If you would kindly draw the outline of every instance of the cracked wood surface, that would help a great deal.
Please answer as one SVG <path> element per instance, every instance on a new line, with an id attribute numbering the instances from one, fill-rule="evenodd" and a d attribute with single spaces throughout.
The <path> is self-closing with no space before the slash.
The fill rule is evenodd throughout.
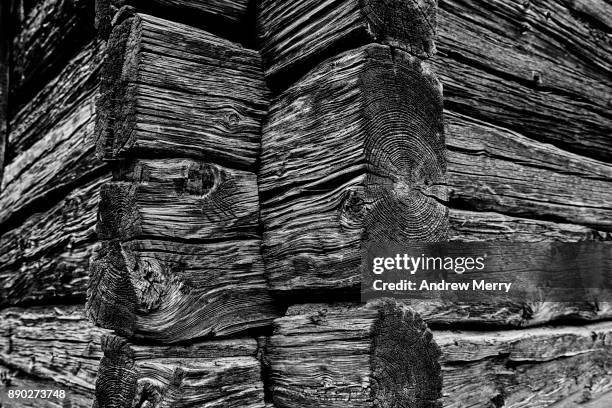
<path id="1" fill-rule="evenodd" d="M 318 63 L 343 51 L 370 43 L 377 42 L 389 45 L 423 58 L 431 56 L 435 51 L 434 39 L 436 34 L 436 0 L 414 0 L 410 1 L 352 0 L 347 1 L 329 0 L 322 1 L 312 0 L 297 1 L 285 0 L 265 0 L 258 3 L 257 12 L 257 31 L 267 79 L 276 88 L 296 79 Z"/>
<path id="2" fill-rule="evenodd" d="M 15 308 L 5 309 L 0 312 L 0 363 L 9 369 L 17 372 L 18 378 L 25 378 L 26 383 L 44 381 L 54 389 L 65 389 L 68 397 L 64 402 L 82 406 L 90 403 L 97 371 L 102 352 L 100 346 L 100 338 L 104 331 L 93 326 L 83 315 L 81 311 L 82 306 L 59 306 L 22 309 Z"/>
<path id="3" fill-rule="evenodd" d="M 118 10 L 125 6 L 131 6 L 140 12 L 155 15 L 173 21 L 187 23 L 232 40 L 247 40 L 250 18 L 248 14 L 249 0 L 209 0 L 205 1 L 199 0 L 96 0 L 96 26 L 100 35 L 104 38 L 109 36 L 112 20 Z"/>
<path id="4" fill-rule="evenodd" d="M 238 339 L 193 343 L 188 346 L 147 346 L 132 344 L 117 336 L 104 336 L 103 341 L 104 357 L 101 361 L 96 386 L 94 408 L 113 407 L 120 408 L 138 406 L 172 407 L 179 406 L 204 406 L 212 408 L 240 407 L 251 408 L 265 408 L 264 393 L 259 362 L 256 357 L 257 351 L 257 342 L 253 339 Z"/>
<path id="5" fill-rule="evenodd" d="M 425 323 L 410 309 L 393 301 L 376 301 L 365 305 L 338 306 L 330 305 L 297 305 L 290 307 L 286 316 L 274 321 L 274 334 L 269 338 L 266 348 L 265 361 L 269 371 L 269 385 L 276 407 L 283 408 L 385 407 L 411 406 L 425 408 L 441 407 L 442 380 L 438 361 L 440 351 Z"/>
<path id="6" fill-rule="evenodd" d="M 11 86 L 12 92 L 11 110 L 22 107 L 33 95 L 46 86 L 49 81 L 60 72 L 68 61 L 73 56 L 94 37 L 94 0 L 43 0 L 34 3 L 28 8 L 23 10 L 27 13 L 20 18 L 13 41 Z"/>
<path id="7" fill-rule="evenodd" d="M 445 166 L 441 87 L 428 65 L 405 53 L 379 45 L 370 45 L 340 55 L 320 65 L 274 101 L 263 130 L 261 168 L 258 176 L 264 228 L 263 252 L 272 291 L 285 291 L 354 288 L 359 285 L 361 254 L 362 243 L 384 239 L 394 242 L 435 241 L 446 239 L 448 226 L 447 208 L 442 204 Z"/>
<path id="8" fill-rule="evenodd" d="M 146 154 L 165 157 L 186 155 L 245 169 L 254 169 L 260 146 L 260 129 L 267 105 L 267 91 L 263 78 L 259 54 L 199 29 L 143 14 L 130 14 L 127 10 L 118 21 L 109 40 L 108 53 L 101 78 L 101 97 L 98 102 L 96 131 L 98 153 L 106 159 Z"/>

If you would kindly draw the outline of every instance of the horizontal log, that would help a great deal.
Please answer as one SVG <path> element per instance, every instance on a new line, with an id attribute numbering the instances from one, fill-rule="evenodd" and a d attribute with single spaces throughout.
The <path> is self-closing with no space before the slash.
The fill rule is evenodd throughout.
<path id="1" fill-rule="evenodd" d="M 104 164 L 94 158 L 93 128 L 94 124 L 94 99 L 92 94 L 77 105 L 52 127 L 35 143 L 27 150 L 21 153 L 5 168 L 0 196 L 0 208 L 4 209 L 0 214 L 0 223 L 3 230 L 20 223 L 19 218 L 29 214 L 34 207 L 38 211 L 49 207 L 63 197 L 75 187 L 104 173 Z"/>
<path id="2" fill-rule="evenodd" d="M 78 106 L 87 102 L 96 92 L 97 78 L 104 53 L 104 44 L 100 42 L 90 42 L 80 50 L 78 54 L 63 66 L 62 71 L 34 96 L 17 112 L 13 115 L 10 121 L 10 132 L 7 147 L 7 163 L 23 153 L 41 138 Z"/>
<path id="3" fill-rule="evenodd" d="M 612 240 L 612 233 L 595 230 L 581 225 L 544 221 L 537 219 L 514 217 L 494 212 L 484 212 L 461 210 L 450 208 L 449 213 L 449 222 L 450 226 L 449 239 L 457 241 L 493 241 L 526 242 L 555 241 L 563 242 L 604 241 Z"/>
<path id="4" fill-rule="evenodd" d="M 547 327 L 534 329 L 493 332 L 459 331 L 434 331 L 434 338 L 442 352 L 441 362 L 444 379 L 444 407 L 488 407 L 495 403 L 499 406 L 541 407 L 546 406 L 581 406 L 612 390 L 612 377 L 609 362 L 612 357 L 609 349 L 612 336 L 612 324 L 608 322 L 579 327 L 573 326 Z M 473 378 L 480 378 L 477 383 Z"/>
<path id="5" fill-rule="evenodd" d="M 103 38 L 107 38 L 110 33 L 112 20 L 115 14 L 121 7 L 128 6 L 134 7 L 140 12 L 159 16 L 174 21 L 189 24 L 237 41 L 246 41 L 249 29 L 248 12 L 249 4 L 248 0 L 215 0 L 203 2 L 198 0 L 96 0 L 96 27 Z"/>
<path id="6" fill-rule="evenodd" d="M 96 385 L 94 408 L 111 407 L 133 407 L 135 402 L 140 406 L 204 406 L 212 408 L 231 407 L 261 408 L 265 406 L 260 364 L 256 358 L 257 344 L 254 339 L 235 339 L 223 341 L 196 343 L 184 347 L 146 346 L 131 344 L 116 336 L 106 336 L 103 341 L 104 356 L 101 362 Z"/>
<path id="7" fill-rule="evenodd" d="M 135 153 L 168 156 L 193 156 L 242 168 L 254 167 L 259 150 L 261 122 L 267 107 L 267 94 L 258 53 L 198 29 L 143 14 L 124 15 L 112 32 L 108 45 L 108 53 L 101 79 L 101 97 L 98 103 L 96 133 L 99 154 L 107 159 L 114 159 Z"/>
<path id="8" fill-rule="evenodd" d="M 72 408 L 90 408 L 93 401 L 92 392 L 85 392 L 73 389 L 68 390 L 64 389 L 62 385 L 50 380 L 44 380 L 37 377 L 29 375 L 0 363 L 0 375 L 2 379 L 2 385 L 0 385 L 0 402 L 3 408 L 59 408 L 68 405 Z M 21 392 L 24 390 L 42 390 L 65 391 L 64 398 L 60 398 L 61 394 L 56 397 L 31 399 L 27 398 L 9 398 L 8 393 L 12 390 Z"/>
<path id="9" fill-rule="evenodd" d="M 258 34 L 266 75 L 272 84 L 286 83 L 296 79 L 315 65 L 325 59 L 343 51 L 373 42 L 387 44 L 423 58 L 431 56 L 435 51 L 434 39 L 436 34 L 436 15 L 437 1 L 423 0 L 401 2 L 397 1 L 355 0 L 345 1 L 332 0 L 320 1 L 310 0 L 297 2 L 289 0 L 265 0 L 258 3 Z"/>
<path id="10" fill-rule="evenodd" d="M 259 180 L 264 228 L 264 256 L 272 290 L 280 291 L 352 288 L 359 284 L 362 243 L 385 239 L 393 242 L 438 241 L 446 238 L 448 224 L 447 209 L 440 201 L 445 199 L 443 186 L 445 167 L 441 88 L 429 66 L 401 51 L 396 51 L 392 57 L 389 47 L 370 45 L 341 55 L 324 63 L 278 97 L 271 106 L 269 116 L 263 130 L 261 166 Z"/>
<path id="11" fill-rule="evenodd" d="M 565 223 L 579 224 L 606 231 L 612 231 L 612 208 L 609 204 L 612 200 L 612 165 L 566 152 L 551 145 L 536 142 L 517 133 L 457 114 L 448 112 L 446 116 L 449 199 L 449 206 L 472 210 L 496 212 L 521 217 L 555 220 Z"/>
<path id="12" fill-rule="evenodd" d="M 104 243 L 92 260 L 90 288 L 88 292 L 88 313 L 94 322 L 102 327 L 113 329 L 126 336 L 144 338 L 166 343 L 172 343 L 207 336 L 225 336 L 269 325 L 277 313 L 268 292 L 260 252 L 260 240 L 227 240 L 219 242 L 191 244 L 154 240 L 139 240 L 121 244 L 117 242 Z"/>
<path id="13" fill-rule="evenodd" d="M 387 301 L 352 307 L 331 306 L 321 307 L 302 305 L 299 312 L 276 320 L 273 334 L 268 340 L 266 357 L 269 368 L 269 380 L 275 406 L 279 408 L 298 407 L 316 407 L 320 408 L 345 407 L 403 406 L 440 407 L 442 381 L 438 359 L 440 352 L 424 322 L 409 309 L 393 302 Z"/>
<path id="14" fill-rule="evenodd" d="M 137 160 L 117 177 L 126 181 L 108 183 L 102 189 L 98 225 L 98 234 L 101 239 L 129 239 L 145 237 L 188 240 L 259 239 L 258 226 L 259 209 L 256 175 L 250 172 L 225 168 L 221 166 L 191 159 L 152 159 L 148 160 Z"/>
<path id="15" fill-rule="evenodd" d="M 28 100 L 64 67 L 67 61 L 71 58 L 86 44 L 95 36 L 94 21 L 94 2 L 90 0 L 43 0 L 35 3 L 28 11 L 20 23 L 12 44 L 12 68 L 11 85 L 13 97 L 11 104 L 16 108 L 22 106 Z"/>
<path id="16" fill-rule="evenodd" d="M 106 176 L 88 183 L 74 190 L 48 211 L 37 213 L 26 220 L 18 227 L 0 236 L 0 305 L 37 304 L 64 302 L 74 300 L 84 301 L 88 282 L 88 263 L 96 243 L 95 224 L 101 185 L 111 178 Z"/>
<path id="17" fill-rule="evenodd" d="M 610 28 L 595 22 L 584 10 L 608 9 L 607 13 L 590 12 L 602 16 L 611 15 L 610 7 L 599 0 L 591 2 L 556 0 L 538 0 L 526 2 L 496 0 L 485 3 L 475 0 L 440 0 L 440 37 L 438 42 L 439 58 L 432 60 L 445 88 L 445 107 L 515 130 L 531 138 L 556 145 L 566 150 L 607 161 L 612 157 L 610 99 L 612 84 L 609 73 L 611 63 Z"/>
<path id="18" fill-rule="evenodd" d="M 0 312 L 0 363 L 23 374 L 54 382 L 54 389 L 64 389 L 70 401 L 74 395 L 77 400 L 93 393 L 93 386 L 102 352 L 100 346 L 100 338 L 104 331 L 91 325 L 81 312 L 82 306 L 53 307 L 21 309 L 15 308 L 5 309 Z"/>

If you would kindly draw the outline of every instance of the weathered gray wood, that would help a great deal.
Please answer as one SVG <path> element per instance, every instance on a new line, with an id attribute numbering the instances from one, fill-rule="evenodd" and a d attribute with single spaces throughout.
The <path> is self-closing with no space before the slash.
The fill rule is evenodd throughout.
<path id="1" fill-rule="evenodd" d="M 83 47 L 77 55 L 64 65 L 62 71 L 55 77 L 17 112 L 12 116 L 10 126 L 11 130 L 8 141 L 7 150 L 7 163 L 24 152 L 43 137 L 52 128 L 78 106 L 87 102 L 95 92 L 99 70 L 104 53 L 104 43 L 93 41 Z"/>
<path id="2" fill-rule="evenodd" d="M 383 301 L 353 307 L 304 305 L 289 308 L 288 316 L 276 320 L 274 333 L 269 339 L 266 356 L 270 371 L 270 384 L 275 406 L 279 408 L 296 407 L 302 408 L 311 407 L 325 408 L 340 407 L 440 407 L 442 381 L 438 359 L 440 352 L 425 324 L 412 310 L 390 301 Z"/>
<path id="3" fill-rule="evenodd" d="M 154 240 L 142 240 L 123 243 L 114 242 L 104 243 L 92 260 L 91 271 L 91 282 L 88 294 L 88 314 L 97 325 L 117 331 L 123 335 L 156 340 L 167 344 L 207 336 L 225 336 L 268 325 L 277 314 L 268 292 L 259 248 L 260 240 L 228 240 L 221 242 L 191 244 Z"/>
<path id="4" fill-rule="evenodd" d="M 96 398 L 93 408 L 114 407 L 120 408 L 148 406 L 162 407 L 181 406 L 204 406 L 214 408 L 238 407 L 253 408 L 261 408 L 265 407 L 263 388 L 260 374 L 261 368 L 256 358 L 257 344 L 254 339 L 235 339 L 222 341 L 195 343 L 184 347 L 144 346 L 127 343 L 124 339 L 114 336 L 106 336 L 103 340 L 104 357 L 101 362 L 96 385 Z"/>
<path id="5" fill-rule="evenodd" d="M 612 240 L 612 233 L 595 230 L 581 225 L 544 221 L 537 219 L 514 217 L 494 212 L 485 212 L 461 210 L 450 208 L 449 213 L 449 222 L 450 226 L 449 239 L 457 241 L 493 241 L 526 242 L 556 241 L 565 242 L 576 242 L 596 240 Z"/>
<path id="6" fill-rule="evenodd" d="M 612 390 L 612 380 L 610 344 L 612 337 L 612 325 L 608 322 L 578 327 L 546 327 L 534 329 L 495 332 L 453 331 L 434 331 L 434 338 L 442 352 L 441 362 L 444 378 L 443 399 L 445 407 L 457 408 L 462 407 L 518 406 L 525 407 L 576 407 L 595 399 Z"/>
<path id="7" fill-rule="evenodd" d="M 84 303 L 89 274 L 88 269 L 89 259 L 96 244 L 95 223 L 101 185 L 111 177 L 106 176 L 95 180 L 74 190 L 60 202 L 48 211 L 35 214 L 26 220 L 18 227 L 3 234 L 0 238 L 0 305 L 37 304 L 53 303 L 77 300 Z"/>
<path id="8" fill-rule="evenodd" d="M 44 0 L 36 2 L 24 17 L 14 37 L 12 57 L 13 63 L 13 70 L 11 87 L 13 96 L 12 109 L 19 107 L 28 101 L 30 97 L 40 89 L 63 68 L 67 61 L 92 39 L 95 33 L 94 24 L 94 2 L 90 0 Z"/>
<path id="9" fill-rule="evenodd" d="M 102 73 L 101 98 L 98 103 L 96 134 L 99 154 L 108 159 L 115 159 L 135 152 L 168 156 L 193 156 L 242 168 L 253 168 L 259 151 L 261 122 L 267 107 L 267 93 L 258 53 L 198 29 L 143 14 L 136 14 L 132 17 L 126 12 L 113 30 L 108 47 L 108 56 Z"/>
<path id="10" fill-rule="evenodd" d="M 2 182 L 2 191 L 0 195 L 0 223 L 5 229 L 10 219 L 12 225 L 34 208 L 39 211 L 62 197 L 73 188 L 84 182 L 104 173 L 104 164 L 94 157 L 93 129 L 94 125 L 94 99 L 92 94 L 75 106 L 27 150 L 18 155 L 5 169 Z"/>
<path id="11" fill-rule="evenodd" d="M 109 183 L 102 188 L 98 227 L 98 233 L 101 239 L 129 239 L 143 237 L 150 237 L 166 239 L 219 240 L 258 239 L 259 209 L 256 174 L 240 170 L 235 170 L 193 159 L 151 159 L 136 161 L 119 176 L 125 181 Z"/>
<path id="12" fill-rule="evenodd" d="M 3 408 L 62 408 L 66 406 L 73 408 L 90 408 L 93 401 L 91 390 L 86 392 L 72 388 L 67 391 L 64 386 L 51 380 L 45 380 L 25 373 L 0 363 L 0 403 Z M 54 397 L 47 399 L 23 399 L 9 398 L 7 393 L 11 390 L 65 390 L 65 398 L 58 398 Z"/>
<path id="13" fill-rule="evenodd" d="M 548 144 L 536 142 L 517 133 L 464 116 L 449 112 L 445 117 L 447 128 L 448 166 L 449 206 L 481 211 L 491 211 L 515 216 L 548 220 L 553 219 L 561 222 L 586 225 L 595 229 L 612 231 L 612 165 L 570 153 Z"/>
<path id="14" fill-rule="evenodd" d="M 117 11 L 124 6 L 133 6 L 140 12 L 156 15 L 174 21 L 187 23 L 206 30 L 234 40 L 246 40 L 247 32 L 249 27 L 248 14 L 249 0 L 120 0 L 96 0 L 96 26 L 100 35 L 104 38 L 108 37 L 111 29 L 111 21 Z"/>
<path id="15" fill-rule="evenodd" d="M 445 163 L 441 87 L 427 64 L 399 50 L 392 55 L 389 47 L 370 45 L 346 53 L 327 61 L 286 91 L 273 103 L 263 131 L 261 168 L 259 178 L 264 228 L 264 256 L 272 290 L 282 291 L 356 287 L 359 283 L 362 244 L 383 239 L 393 242 L 438 241 L 446 239 L 448 223 L 447 208 L 439 201 L 445 199 L 444 182 Z"/>
<path id="16" fill-rule="evenodd" d="M 105 332 L 91 325 L 80 311 L 83 306 L 55 307 L 20 309 L 4 309 L 0 314 L 0 363 L 22 373 L 42 379 L 54 381 L 56 388 L 67 390 L 67 395 L 76 394 L 77 402 L 84 395 L 93 393 L 95 379 L 99 361 L 102 355 L 100 347 L 100 336 Z"/>
<path id="17" fill-rule="evenodd" d="M 358 0 L 343 1 L 335 0 L 317 1 L 265 0 L 258 3 L 258 34 L 267 77 L 272 83 L 279 85 L 294 80 L 321 61 L 339 52 L 373 42 L 378 42 L 390 45 L 424 58 L 431 56 L 435 51 L 434 39 L 436 34 L 436 14 L 437 2 L 432 0 L 398 1 Z M 280 79 L 281 75 L 289 78 Z"/>
<path id="18" fill-rule="evenodd" d="M 610 98 L 612 83 L 609 73 L 612 66 L 611 28 L 596 22 L 590 15 L 597 15 L 610 22 L 612 8 L 609 3 L 601 0 L 592 1 L 536 0 L 527 2 L 498 0 L 487 2 L 476 0 L 440 0 L 440 37 L 438 42 L 439 56 L 432 61 L 445 87 L 445 107 L 509 128 L 534 139 L 552 143 L 566 150 L 608 161 L 612 156 Z"/>
<path id="19" fill-rule="evenodd" d="M 0 179 L 2 178 L 3 170 L 6 159 L 6 146 L 8 135 L 8 109 L 9 87 L 10 63 L 10 51 L 11 31 L 8 27 L 11 25 L 12 9 L 12 3 L 7 1 L 0 3 Z"/>

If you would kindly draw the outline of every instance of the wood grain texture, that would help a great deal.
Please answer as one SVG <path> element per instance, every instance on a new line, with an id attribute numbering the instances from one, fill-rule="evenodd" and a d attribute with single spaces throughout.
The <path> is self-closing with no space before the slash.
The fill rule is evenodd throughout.
<path id="1" fill-rule="evenodd" d="M 5 168 L 0 196 L 0 223 L 3 229 L 20 224 L 19 218 L 28 215 L 34 208 L 38 211 L 58 201 L 75 187 L 104 173 L 104 164 L 94 158 L 94 142 L 93 138 L 94 118 L 94 98 L 92 94 L 75 106 L 28 149 L 20 154 Z"/>
<path id="2" fill-rule="evenodd" d="M 94 37 L 94 2 L 90 0 L 43 0 L 34 4 L 23 17 L 13 41 L 11 87 L 13 96 L 12 109 L 20 107 L 25 103 L 52 78 L 61 71 L 65 64 L 86 44 Z"/>
<path id="3" fill-rule="evenodd" d="M 551 145 L 534 141 L 520 134 L 461 115 L 449 112 L 445 117 L 446 121 L 449 201 L 451 207 L 480 211 L 490 211 L 513 216 L 549 220 L 588 226 L 597 230 L 612 231 L 612 165 L 564 151 Z"/>
<path id="4" fill-rule="evenodd" d="M 289 0 L 265 0 L 258 3 L 258 11 L 257 30 L 267 78 L 272 85 L 281 86 L 296 79 L 318 63 L 340 52 L 374 42 L 388 44 L 423 58 L 431 56 L 435 51 L 434 39 L 436 34 L 436 14 L 437 2 L 432 0 L 399 1 L 359 0 L 342 1 L 332 0 L 319 1 L 311 0 L 297 2 Z"/>
<path id="5" fill-rule="evenodd" d="M 391 301 L 379 301 L 365 305 L 349 307 L 297 305 L 289 309 L 288 315 L 275 321 L 274 333 L 268 340 L 266 357 L 270 372 L 270 384 L 275 406 L 279 408 L 294 407 L 304 408 L 309 407 L 328 408 L 337 407 L 396 407 L 400 406 L 429 407 L 442 407 L 440 401 L 442 382 L 438 360 L 440 352 L 424 322 L 409 309 Z"/>
<path id="6" fill-rule="evenodd" d="M 150 346 L 142 346 L 131 344 L 116 336 L 106 336 L 103 340 L 104 357 L 101 362 L 96 385 L 94 408 L 111 407 L 138 407 L 204 406 L 212 408 L 238 407 L 253 408 L 264 408 L 264 396 L 260 373 L 260 365 L 256 358 L 257 344 L 254 339 L 235 339 L 223 341 L 195 343 L 184 347 Z"/>
<path id="7" fill-rule="evenodd" d="M 84 301 L 88 279 L 88 264 L 97 240 L 95 232 L 95 225 L 101 185 L 111 178 L 107 175 L 75 189 L 51 209 L 33 215 L 16 228 L 7 232 L 0 237 L 0 305 L 36 304 L 74 300 Z"/>
<path id="8" fill-rule="evenodd" d="M 600 0 L 591 1 L 537 0 L 526 2 L 520 1 L 440 0 L 438 57 L 432 60 L 445 88 L 445 107 L 517 131 L 530 138 L 553 144 L 566 150 L 607 161 L 612 157 L 610 98 L 612 87 L 610 72 L 612 65 L 612 40 L 609 22 L 612 15 L 612 7 L 608 2 Z"/>
<path id="9" fill-rule="evenodd" d="M 50 380 L 41 379 L 0 363 L 0 402 L 3 408 L 62 408 L 69 404 L 70 408 L 90 408 L 93 400 L 91 391 L 85 391 L 73 389 L 65 390 L 62 385 Z M 65 398 L 54 397 L 47 399 L 17 399 L 7 397 L 10 390 L 16 391 L 25 389 L 52 390 L 64 389 L 66 396 Z"/>
<path id="10" fill-rule="evenodd" d="M 118 177 L 126 181 L 108 183 L 102 189 L 98 225 L 98 234 L 101 239 L 128 239 L 145 237 L 186 240 L 227 240 L 258 239 L 259 208 L 256 175 L 250 172 L 230 169 L 203 161 L 178 159 L 150 159 L 136 160 Z"/>
<path id="11" fill-rule="evenodd" d="M 67 400 L 78 402 L 93 393 L 95 379 L 99 361 L 101 357 L 100 338 L 104 331 L 91 325 L 81 312 L 82 306 L 54 307 L 20 309 L 16 308 L 4 309 L 0 314 L 0 364 L 24 375 L 28 375 L 38 379 L 52 381 L 54 389 L 65 389 L 68 396 Z"/>
<path id="12" fill-rule="evenodd" d="M 10 28 L 13 10 L 11 2 L 5 1 L 0 6 L 0 179 L 2 178 L 3 170 L 6 159 L 6 147 L 8 135 L 8 128 L 9 114 L 8 110 L 9 88 L 10 66 L 10 44 L 11 32 Z"/>
<path id="13" fill-rule="evenodd" d="M 80 105 L 87 104 L 89 99 L 95 94 L 99 71 L 104 53 L 104 43 L 93 41 L 84 46 L 76 56 L 66 63 L 60 73 L 55 77 L 12 116 L 10 123 L 10 132 L 7 147 L 7 163 L 24 153 L 28 149 Z"/>
<path id="14" fill-rule="evenodd" d="M 260 240 L 247 240 L 192 244 L 153 240 L 139 240 L 125 243 L 112 242 L 103 244 L 92 260 L 91 271 L 91 282 L 88 294 L 88 314 L 97 325 L 117 331 L 123 335 L 170 343 L 208 336 L 227 336 L 255 328 L 268 326 L 277 313 L 268 292 L 259 248 Z"/>
<path id="15" fill-rule="evenodd" d="M 459 331 L 434 331 L 434 338 L 442 352 L 441 362 L 444 379 L 444 406 L 449 408 L 470 407 L 542 407 L 546 406 L 563 407 L 584 407 L 612 390 L 612 375 L 610 347 L 612 339 L 612 325 L 608 322 L 579 327 L 573 326 L 546 327 L 535 329 L 494 332 Z"/>
<path id="16" fill-rule="evenodd" d="M 248 16 L 249 0 L 210 0 L 206 1 L 198 0 L 96 0 L 96 26 L 100 35 L 106 39 L 110 33 L 112 20 L 116 12 L 124 6 L 132 6 L 140 12 L 154 15 L 178 22 L 186 23 L 219 35 L 225 38 L 230 38 L 234 40 L 246 40 L 246 36 L 250 34 Z"/>
<path id="17" fill-rule="evenodd" d="M 419 59 L 381 45 L 370 45 L 343 54 L 322 64 L 276 99 L 272 104 L 267 122 L 263 128 L 261 165 L 259 180 L 264 228 L 264 256 L 272 290 L 281 291 L 350 288 L 359 284 L 362 243 L 384 239 L 392 242 L 437 241 L 446 239 L 448 223 L 447 208 L 440 201 L 445 200 L 444 181 L 445 163 L 441 88 L 433 73 Z"/>
<path id="18" fill-rule="evenodd" d="M 241 168 L 253 168 L 259 151 L 261 122 L 267 107 L 267 93 L 258 53 L 198 29 L 143 14 L 136 14 L 132 17 L 126 14 L 113 30 L 109 43 L 109 49 L 101 80 L 101 97 L 98 103 L 96 133 L 99 154 L 107 159 L 114 159 L 134 153 L 167 156 L 192 156 Z"/>

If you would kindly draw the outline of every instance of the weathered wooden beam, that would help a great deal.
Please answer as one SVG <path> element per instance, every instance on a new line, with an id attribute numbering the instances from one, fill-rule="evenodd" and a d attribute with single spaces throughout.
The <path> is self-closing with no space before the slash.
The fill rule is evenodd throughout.
<path id="1" fill-rule="evenodd" d="M 4 231 L 11 225 L 19 222 L 18 218 L 27 214 L 33 207 L 38 211 L 62 198 L 73 188 L 104 173 L 104 164 L 94 157 L 93 129 L 94 125 L 94 94 L 86 97 L 55 124 L 45 132 L 43 136 L 27 150 L 18 155 L 5 169 L 2 182 L 2 191 L 0 195 L 0 222 Z"/>
<path id="2" fill-rule="evenodd" d="M 113 329 L 125 336 L 150 339 L 165 343 L 170 343 L 208 336 L 224 336 L 267 326 L 277 314 L 268 291 L 259 249 L 260 240 L 232 240 L 218 242 L 190 244 L 156 240 L 141 240 L 124 243 L 115 242 L 103 243 L 91 262 L 91 281 L 88 293 L 88 314 L 93 321 L 102 327 Z"/>
<path id="3" fill-rule="evenodd" d="M 534 329 L 493 332 L 471 331 L 434 331 L 434 338 L 442 352 L 441 362 L 444 379 L 443 398 L 444 406 L 456 408 L 468 406 L 474 407 L 507 406 L 535 407 L 550 406 L 576 407 L 594 400 L 612 390 L 612 372 L 609 366 L 612 357 L 609 346 L 612 335 L 612 324 L 608 322 L 579 327 L 575 326 L 546 327 Z M 474 378 L 480 379 L 475 383 Z"/>
<path id="4" fill-rule="evenodd" d="M 230 39 L 238 41 L 247 41 L 247 35 L 251 34 L 251 23 L 248 18 L 249 0 L 213 0 L 209 1 L 193 0 L 96 0 L 96 26 L 100 35 L 106 39 L 110 33 L 113 16 L 118 10 L 125 6 L 132 6 L 140 12 L 154 15 L 177 22 L 186 23 Z"/>
<path id="5" fill-rule="evenodd" d="M 187 240 L 234 240 L 259 238 L 258 227 L 259 208 L 256 175 L 247 171 L 235 170 L 193 159 L 144 159 L 135 161 L 118 177 L 126 181 L 108 183 L 102 189 L 97 232 L 101 239 L 129 239 L 147 237 Z"/>
<path id="6" fill-rule="evenodd" d="M 240 407 L 251 408 L 264 408 L 264 396 L 260 364 L 256 358 L 257 344 L 254 339 L 237 339 L 196 343 L 183 347 L 151 346 L 131 344 L 116 336 L 105 336 L 103 340 L 104 357 L 101 362 L 96 385 L 94 408 L 108 407 L 127 408 L 135 406 L 154 406 L 158 407 L 177 406 L 204 406 L 212 408 Z"/>
<path id="7" fill-rule="evenodd" d="M 10 66 L 10 54 L 11 32 L 10 27 L 12 24 L 11 19 L 13 13 L 11 0 L 0 3 L 0 179 L 1 181 L 6 159 L 6 147 L 8 136 L 8 128 L 9 114 L 8 110 L 9 88 Z"/>
<path id="8" fill-rule="evenodd" d="M 73 389 L 67 390 L 61 385 L 51 380 L 40 379 L 39 377 L 30 375 L 21 371 L 0 363 L 0 402 L 3 408 L 56 408 L 68 405 L 72 408 L 90 408 L 93 401 L 92 392 Z M 64 398 L 60 398 L 61 394 L 44 399 L 40 398 L 35 399 L 29 398 L 9 398 L 8 392 L 12 390 L 22 392 L 22 390 L 63 390 L 65 394 Z"/>
<path id="9" fill-rule="evenodd" d="M 316 1 L 265 0 L 258 3 L 258 35 L 267 78 L 273 86 L 278 87 L 294 80 L 318 63 L 340 52 L 374 42 L 387 44 L 426 59 L 435 52 L 434 40 L 436 33 L 436 14 L 437 2 L 433 0 L 400 1 L 356 0 L 343 1 L 337 0 Z"/>
<path id="10" fill-rule="evenodd" d="M 567 152 L 551 145 L 534 141 L 515 132 L 458 114 L 449 112 L 445 115 L 448 168 L 449 206 L 480 211 L 489 211 L 521 217 L 550 220 L 583 225 L 599 230 L 612 231 L 612 209 L 609 205 L 612 200 L 612 165 Z"/>
<path id="11" fill-rule="evenodd" d="M 95 36 L 94 21 L 94 2 L 90 0 L 44 0 L 36 2 L 23 18 L 14 37 L 12 57 L 13 62 L 11 87 L 14 98 L 12 109 L 16 109 L 27 101 L 52 78 L 61 70 L 68 60 Z"/>
<path id="12" fill-rule="evenodd" d="M 54 382 L 53 389 L 62 389 L 66 391 L 67 401 L 81 401 L 84 395 L 92 395 L 99 362 L 101 357 L 100 338 L 104 331 L 91 325 L 80 311 L 83 306 L 55 307 L 20 309 L 4 309 L 0 314 L 0 364 L 22 373 L 40 379 Z"/>
<path id="13" fill-rule="evenodd" d="M 101 97 L 98 103 L 96 134 L 99 154 L 107 159 L 114 159 L 135 153 L 167 156 L 192 156 L 240 168 L 254 168 L 259 153 L 261 122 L 267 107 L 267 92 L 263 77 L 259 54 L 199 29 L 143 14 L 131 15 L 127 10 L 118 21 L 109 41 L 108 54 L 101 79 Z"/>
<path id="14" fill-rule="evenodd" d="M 266 357 L 270 372 L 270 385 L 275 404 L 277 408 L 306 407 L 330 408 L 337 407 L 397 407 L 401 406 L 440 407 L 442 381 L 438 360 L 440 352 L 424 322 L 410 309 L 390 301 L 378 302 L 353 307 L 300 305 L 290 308 L 287 316 L 276 320 L 274 333 L 268 340 Z"/>
<path id="15" fill-rule="evenodd" d="M 72 111 L 81 104 L 86 104 L 88 99 L 97 91 L 98 75 L 104 53 L 104 43 L 93 41 L 84 46 L 77 55 L 64 65 L 62 71 L 55 77 L 11 117 L 10 124 L 11 129 L 7 143 L 7 163 L 13 160 L 32 146 Z"/>
<path id="16" fill-rule="evenodd" d="M 595 230 L 591 228 L 579 225 L 546 221 L 537 219 L 514 217 L 494 212 L 487 212 L 451 209 L 449 211 L 449 222 L 450 226 L 449 239 L 455 241 L 496 241 L 519 242 L 535 242 L 548 241 L 571 242 L 612 240 L 612 233 Z"/>
<path id="17" fill-rule="evenodd" d="M 18 227 L 3 234 L 0 238 L 0 305 L 39 304 L 64 302 L 75 300 L 84 302 L 88 279 L 88 264 L 96 242 L 95 223 L 101 185 L 110 179 L 108 175 L 86 184 L 74 190 L 56 205 L 47 211 L 35 214 L 26 220 Z"/>
<path id="18" fill-rule="evenodd" d="M 264 255 L 271 288 L 280 291 L 354 288 L 359 285 L 362 244 L 385 238 L 391 242 L 440 241 L 446 240 L 448 224 L 447 208 L 440 201 L 445 199 L 444 181 L 445 163 L 441 87 L 428 65 L 404 52 L 379 45 L 370 45 L 340 55 L 322 64 L 274 100 L 263 131 L 261 167 L 259 177 L 264 229 Z"/>
<path id="19" fill-rule="evenodd" d="M 596 14 L 603 17 L 612 15 L 610 6 L 599 0 L 593 2 L 554 0 L 538 0 L 526 2 L 463 0 L 440 0 L 439 20 L 440 34 L 438 42 L 439 57 L 433 62 L 445 88 L 445 107 L 515 130 L 533 139 L 554 144 L 566 150 L 607 161 L 612 157 L 610 98 L 612 83 L 609 73 L 612 62 L 610 40 L 610 27 L 599 24 L 587 14 Z M 600 8 L 608 12 L 597 12 Z"/>

